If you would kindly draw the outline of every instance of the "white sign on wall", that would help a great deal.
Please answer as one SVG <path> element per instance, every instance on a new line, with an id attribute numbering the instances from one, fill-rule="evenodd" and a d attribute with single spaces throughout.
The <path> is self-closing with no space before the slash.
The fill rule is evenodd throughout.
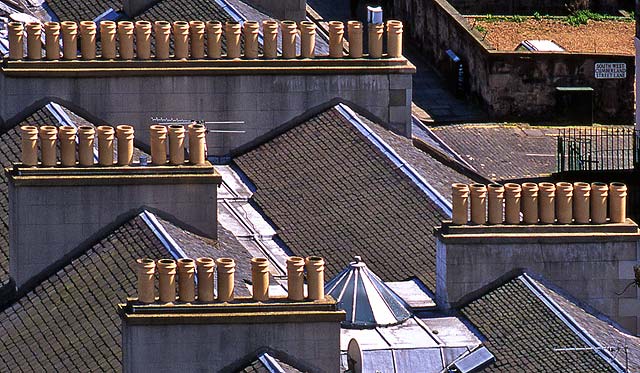
<path id="1" fill-rule="evenodd" d="M 595 79 L 622 79 L 626 78 L 626 63 L 595 63 Z"/>

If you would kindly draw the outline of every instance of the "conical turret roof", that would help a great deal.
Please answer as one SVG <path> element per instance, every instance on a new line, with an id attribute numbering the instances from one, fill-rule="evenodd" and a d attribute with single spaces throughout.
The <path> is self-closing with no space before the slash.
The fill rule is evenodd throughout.
<path id="1" fill-rule="evenodd" d="M 412 316 L 409 306 L 396 294 L 375 274 L 361 261 L 360 257 L 356 256 L 354 261 L 325 286 L 325 293 L 330 294 L 338 303 L 338 307 L 346 312 L 346 320 L 341 324 L 347 328 L 372 328 L 399 324 Z"/>

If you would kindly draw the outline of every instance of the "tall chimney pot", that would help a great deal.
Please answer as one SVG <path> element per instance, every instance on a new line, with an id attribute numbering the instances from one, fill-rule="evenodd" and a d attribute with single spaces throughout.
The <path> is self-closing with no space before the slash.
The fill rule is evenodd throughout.
<path id="1" fill-rule="evenodd" d="M 134 23 L 129 21 L 119 21 L 117 25 L 117 30 L 119 46 L 119 50 L 120 58 L 124 60 L 132 60 L 134 57 L 134 47 L 133 43 L 134 27 Z"/>
<path id="2" fill-rule="evenodd" d="M 595 224 L 602 224 L 606 223 L 607 211 L 607 201 L 609 186 L 605 183 L 597 182 L 591 183 L 591 195 L 590 200 L 591 218 L 591 222 Z"/>
<path id="3" fill-rule="evenodd" d="M 521 195 L 522 190 L 520 185 L 515 183 L 507 183 L 504 185 L 505 189 L 505 224 L 520 224 Z"/>
<path id="4" fill-rule="evenodd" d="M 363 54 L 363 26 L 362 22 L 358 21 L 348 21 L 348 30 L 349 52 L 349 57 L 354 58 L 362 58 Z"/>
<path id="5" fill-rule="evenodd" d="M 53 126 L 40 126 L 40 142 L 41 151 L 42 165 L 48 167 L 53 167 L 57 165 L 56 149 L 57 131 L 57 127 Z"/>
<path id="6" fill-rule="evenodd" d="M 63 43 L 63 60 L 75 60 L 77 57 L 77 24 L 72 21 L 64 21 L 60 23 L 61 27 Z"/>
<path id="7" fill-rule="evenodd" d="M 324 299 L 324 260 L 320 257 L 315 256 L 311 256 L 306 258 L 306 265 L 308 285 L 308 296 L 310 300 L 320 300 Z"/>
<path id="8" fill-rule="evenodd" d="M 214 259 L 206 257 L 201 257 L 196 260 L 197 266 L 198 288 L 198 300 L 202 302 L 212 302 L 214 299 L 214 279 L 215 263 Z"/>
<path id="9" fill-rule="evenodd" d="M 151 152 L 152 162 L 155 165 L 165 165 L 167 161 L 167 150 L 166 146 L 167 132 L 167 127 L 163 125 L 151 125 L 150 128 Z"/>
<path id="10" fill-rule="evenodd" d="M 76 128 L 72 126 L 61 126 L 58 130 L 58 136 L 60 145 L 61 161 L 62 166 L 71 167 L 76 166 Z"/>
<path id="11" fill-rule="evenodd" d="M 252 274 L 252 287 L 253 299 L 259 301 L 265 301 L 269 300 L 269 264 L 267 258 L 251 258 Z"/>
<path id="12" fill-rule="evenodd" d="M 116 134 L 118 141 L 117 147 L 118 153 L 118 166 L 125 166 L 130 165 L 133 159 L 133 152 L 134 130 L 133 126 L 127 125 L 118 125 L 116 128 Z"/>
<path id="13" fill-rule="evenodd" d="M 174 55 L 176 59 L 189 59 L 189 23 L 185 21 L 173 21 L 174 45 Z"/>
<path id="14" fill-rule="evenodd" d="M 203 165 L 206 160 L 205 156 L 206 146 L 205 135 L 206 137 L 206 127 L 201 124 L 193 123 L 189 125 L 189 160 L 191 164 L 198 165 Z"/>
<path id="15" fill-rule="evenodd" d="M 462 183 L 453 183 L 452 186 L 452 223 L 458 225 L 462 225 L 467 224 L 468 220 L 469 200 L 469 185 Z"/>
<path id="16" fill-rule="evenodd" d="M 265 20 L 262 22 L 263 28 L 263 51 L 265 59 L 272 59 L 277 58 L 277 46 L 278 26 L 278 22 L 274 20 Z"/>
<path id="17" fill-rule="evenodd" d="M 41 39 L 42 25 L 38 22 L 30 22 L 26 24 L 27 38 L 27 56 L 29 60 L 40 60 L 42 57 L 42 44 Z"/>
<path id="18" fill-rule="evenodd" d="M 159 275 L 159 288 L 160 296 L 159 298 L 161 302 L 169 303 L 170 302 L 175 302 L 176 298 L 176 293 L 175 280 L 176 270 L 177 266 L 175 260 L 169 259 L 161 259 L 157 261 L 157 267 Z"/>
<path id="19" fill-rule="evenodd" d="M 207 54 L 210 59 L 220 59 L 222 54 L 222 49 L 221 45 L 222 41 L 222 23 L 219 21 L 207 21 L 206 25 L 207 35 Z"/>
<path id="20" fill-rule="evenodd" d="M 538 185 L 534 183 L 527 182 L 522 184 L 522 193 L 521 205 L 523 216 L 523 222 L 526 224 L 538 224 Z"/>
<path id="21" fill-rule="evenodd" d="M 151 22 L 147 21 L 136 21 L 135 24 L 135 29 L 136 39 L 135 43 L 136 55 L 137 59 L 142 60 L 149 60 L 151 57 L 151 40 L 152 26 Z"/>
<path id="22" fill-rule="evenodd" d="M 486 202 L 487 196 L 487 187 L 483 184 L 470 184 L 471 200 L 471 219 L 472 223 L 481 225 L 486 224 L 487 220 Z"/>
<path id="23" fill-rule="evenodd" d="M 295 21 L 285 20 L 280 23 L 281 27 L 282 39 L 282 58 L 287 59 L 291 59 L 296 58 L 296 47 L 297 25 Z"/>
<path id="24" fill-rule="evenodd" d="M 195 272 L 196 264 L 194 260 L 189 258 L 182 258 L 177 260 L 178 274 L 178 284 L 179 288 L 178 295 L 180 301 L 185 302 L 191 302 L 195 301 Z"/>
<path id="25" fill-rule="evenodd" d="M 572 185 L 574 186 L 573 197 L 573 216 L 576 223 L 583 224 L 588 224 L 590 221 L 590 198 L 591 184 L 584 182 L 576 182 Z"/>
<path id="26" fill-rule="evenodd" d="M 255 21 L 245 21 L 243 25 L 243 29 L 245 45 L 244 50 L 244 55 L 246 59 L 254 59 L 258 58 L 258 41 L 259 27 L 259 23 Z"/>
<path id="27" fill-rule="evenodd" d="M 555 205 L 557 221 L 560 224 L 568 224 L 572 223 L 573 216 L 572 212 L 573 204 L 573 184 L 566 182 L 557 182 L 556 185 L 556 203 Z"/>
<path id="28" fill-rule="evenodd" d="M 145 258 L 136 260 L 138 287 L 138 301 L 149 304 L 155 302 L 155 296 L 154 277 L 156 265 L 152 259 Z"/>
<path id="29" fill-rule="evenodd" d="M 288 293 L 288 299 L 295 301 L 300 301 L 304 300 L 304 272 L 305 262 L 304 258 L 292 256 L 287 259 L 287 271 Z"/>
<path id="30" fill-rule="evenodd" d="M 376 24 L 370 23 L 368 26 L 368 52 L 370 58 L 381 58 L 383 53 L 383 44 L 384 24 Z"/>
<path id="31" fill-rule="evenodd" d="M 300 21 L 301 35 L 301 51 L 300 56 L 303 58 L 315 58 L 316 32 L 316 27 L 315 23 L 308 21 Z"/>
<path id="32" fill-rule="evenodd" d="M 101 49 L 101 59 L 114 59 L 117 57 L 116 46 L 116 42 L 117 26 L 116 22 L 110 21 L 100 21 Z"/>
<path id="33" fill-rule="evenodd" d="M 20 126 L 21 134 L 21 141 L 22 163 L 27 166 L 37 166 L 38 162 L 37 149 L 38 132 L 38 127 L 29 125 L 29 126 Z"/>
<path id="34" fill-rule="evenodd" d="M 91 21 L 80 21 L 81 47 L 81 54 L 83 60 L 94 60 L 96 57 L 96 34 L 97 30 L 95 22 Z"/>
<path id="35" fill-rule="evenodd" d="M 539 208 L 539 219 L 541 223 L 548 224 L 553 224 L 555 221 L 555 193 L 556 189 L 555 184 L 547 182 L 542 182 L 538 184 L 539 194 L 538 200 Z"/>
<path id="36" fill-rule="evenodd" d="M 230 258 L 218 258 L 216 262 L 218 278 L 217 288 L 218 300 L 222 302 L 228 302 L 234 300 L 234 283 L 235 261 Z"/>
<path id="37" fill-rule="evenodd" d="M 155 58 L 160 60 L 164 60 L 169 59 L 170 55 L 170 51 L 171 25 L 168 21 L 157 21 L 154 23 L 155 31 L 155 39 L 156 43 L 155 54 Z"/>
<path id="38" fill-rule="evenodd" d="M 20 22 L 9 22 L 8 25 L 9 49 L 10 49 L 9 58 L 12 60 L 21 60 L 24 56 L 24 47 L 23 43 L 24 33 L 24 25 Z"/>
<path id="39" fill-rule="evenodd" d="M 78 148 L 79 162 L 80 166 L 94 166 L 94 143 L 95 131 L 94 127 L 90 126 L 80 126 L 77 131 L 78 143 Z"/>
<path id="40" fill-rule="evenodd" d="M 58 60 L 60 57 L 60 24 L 57 22 L 44 22 L 45 40 L 46 60 Z"/>
<path id="41" fill-rule="evenodd" d="M 184 165 L 184 146 L 185 130 L 184 126 L 180 125 L 169 125 L 169 149 L 170 165 Z"/>
<path id="42" fill-rule="evenodd" d="M 625 184 L 618 182 L 612 182 L 609 186 L 609 214 L 611 223 L 624 223 L 626 220 L 626 210 L 627 188 Z"/>
<path id="43" fill-rule="evenodd" d="M 191 57 L 194 59 L 204 59 L 205 55 L 205 23 L 202 21 L 196 21 L 198 20 L 189 22 L 190 28 L 191 52 Z"/>
<path id="44" fill-rule="evenodd" d="M 487 188 L 488 188 L 488 223 L 494 225 L 503 223 L 504 217 L 503 209 L 504 207 L 504 195 L 505 189 L 503 185 L 497 184 L 489 184 Z"/>
<path id="45" fill-rule="evenodd" d="M 343 53 L 344 26 L 342 21 L 329 21 L 329 57 L 334 58 L 343 58 L 344 54 Z"/>
<path id="46" fill-rule="evenodd" d="M 99 159 L 98 163 L 102 166 L 113 166 L 114 160 L 114 146 L 113 146 L 115 135 L 115 131 L 113 127 L 109 126 L 97 126 L 98 140 L 98 147 Z"/>
<path id="47" fill-rule="evenodd" d="M 395 20 L 387 20 L 387 48 L 388 56 L 392 58 L 397 58 L 402 56 L 402 43 L 403 25 L 401 21 Z"/>
<path id="48" fill-rule="evenodd" d="M 239 22 L 233 21 L 227 21 L 225 24 L 225 33 L 227 52 L 227 58 L 231 59 L 240 58 L 241 54 L 241 43 L 240 45 L 241 26 Z"/>

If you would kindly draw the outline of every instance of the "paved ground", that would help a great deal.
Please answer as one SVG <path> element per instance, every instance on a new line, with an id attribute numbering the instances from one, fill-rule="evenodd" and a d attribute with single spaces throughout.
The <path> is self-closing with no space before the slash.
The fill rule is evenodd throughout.
<path id="1" fill-rule="evenodd" d="M 406 48 L 405 42 L 405 56 L 417 67 L 417 72 L 413 78 L 413 112 L 423 123 L 430 124 L 482 122 L 486 120 L 485 113 L 465 101 L 455 98 L 451 92 L 447 89 L 443 80 L 418 54 Z M 350 4 L 348 0 L 307 0 L 308 5 L 325 20 L 339 20 L 346 21 L 350 19 Z M 357 16 L 362 22 L 366 21 L 365 5 L 361 5 Z"/>

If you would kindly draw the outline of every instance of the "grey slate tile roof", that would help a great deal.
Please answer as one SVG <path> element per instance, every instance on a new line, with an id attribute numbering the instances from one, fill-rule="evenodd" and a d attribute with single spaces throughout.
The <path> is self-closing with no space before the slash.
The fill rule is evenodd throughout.
<path id="1" fill-rule="evenodd" d="M 279 237 L 297 256 L 319 255 L 330 259 L 327 264 L 327 278 L 331 278 L 341 271 L 356 255 L 360 255 L 370 268 L 385 281 L 399 281 L 416 276 L 433 291 L 435 287 L 435 241 L 431 230 L 445 218 L 444 212 L 376 147 L 335 109 L 331 108 L 294 127 L 233 160 L 257 188 L 253 200 L 273 223 Z M 423 175 L 429 181 L 431 175 Z"/>
<path id="2" fill-rule="evenodd" d="M 594 351 L 566 352 L 553 351 L 554 348 L 573 347 L 590 347 L 555 313 L 543 301 L 527 284 L 530 279 L 525 275 L 515 278 L 488 292 L 459 310 L 486 339 L 484 343 L 495 357 L 497 361 L 483 371 L 488 372 L 615 372 L 612 366 Z"/>
<path id="3" fill-rule="evenodd" d="M 74 21 L 93 20 L 110 8 L 112 8 L 117 11 L 122 9 L 123 0 L 103 0 L 99 1 L 91 0 L 86 1 L 82 0 L 47 0 L 46 2 L 54 13 L 58 17 L 60 21 Z"/>
<path id="4" fill-rule="evenodd" d="M 274 371 L 268 367 L 258 358 L 256 359 L 252 361 L 245 367 L 241 369 L 238 369 L 238 373 L 270 373 Z M 276 357 L 268 356 L 273 359 L 278 366 L 276 369 L 279 368 L 285 373 L 296 373 L 305 372 L 302 370 L 300 370 L 286 363 L 282 360 Z"/>

